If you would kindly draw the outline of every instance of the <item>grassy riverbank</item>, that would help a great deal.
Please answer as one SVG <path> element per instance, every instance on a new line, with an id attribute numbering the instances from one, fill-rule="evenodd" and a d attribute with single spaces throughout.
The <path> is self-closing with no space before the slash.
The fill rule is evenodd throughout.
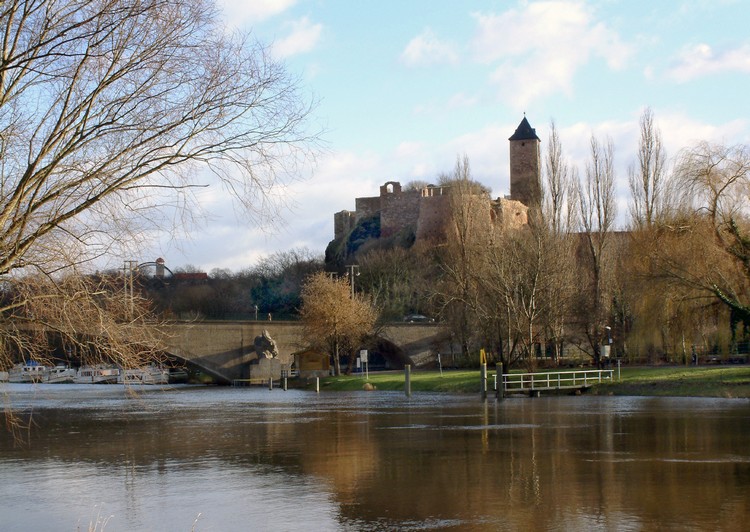
<path id="1" fill-rule="evenodd" d="M 707 366 L 695 367 L 673 366 L 645 367 L 622 367 L 619 382 L 615 368 L 615 382 L 598 385 L 589 390 L 589 394 L 633 396 L 674 396 L 750 398 L 750 365 L 739 366 Z M 411 392 L 479 393 L 479 370 L 462 370 L 460 371 L 444 371 L 442 377 L 439 371 L 411 371 Z M 362 390 L 367 381 L 378 390 L 396 390 L 400 391 L 404 389 L 404 372 L 384 372 L 382 373 L 370 373 L 368 381 L 361 375 L 352 376 L 330 377 L 321 380 L 320 390 L 348 391 Z M 488 389 L 492 390 L 494 370 L 489 370 Z"/>

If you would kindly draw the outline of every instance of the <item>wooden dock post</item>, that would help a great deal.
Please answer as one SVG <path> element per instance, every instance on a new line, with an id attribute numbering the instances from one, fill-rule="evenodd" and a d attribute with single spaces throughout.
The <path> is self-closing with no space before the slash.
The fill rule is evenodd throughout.
<path id="1" fill-rule="evenodd" d="M 483 400 L 487 398 L 487 364 L 483 362 L 480 366 L 481 392 L 481 396 Z"/>
<path id="2" fill-rule="evenodd" d="M 497 399 L 504 399 L 504 387 L 503 368 L 503 364 L 500 362 L 496 364 L 496 379 L 497 383 L 495 391 Z"/>
<path id="3" fill-rule="evenodd" d="M 406 364 L 408 365 L 405 365 L 405 393 L 407 397 L 411 397 L 411 386 L 410 377 L 411 365 Z"/>

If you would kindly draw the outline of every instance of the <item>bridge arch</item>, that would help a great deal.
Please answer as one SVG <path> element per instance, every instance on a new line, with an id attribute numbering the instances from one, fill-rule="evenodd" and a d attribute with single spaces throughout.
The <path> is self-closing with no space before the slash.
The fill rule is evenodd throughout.
<path id="1" fill-rule="evenodd" d="M 256 357 L 254 350 L 254 339 L 266 330 L 276 343 L 283 363 L 290 363 L 293 354 L 308 347 L 303 335 L 303 325 L 299 322 L 228 321 L 224 322 L 177 322 L 163 327 L 166 340 L 165 351 L 170 354 L 202 369 L 222 382 L 249 377 L 249 365 Z M 438 324 L 416 324 L 394 323 L 381 328 L 376 335 L 365 344 L 364 348 L 371 350 L 375 356 L 382 357 L 383 366 L 387 364 L 393 369 L 403 368 L 404 364 L 408 363 L 415 367 L 425 366 L 435 363 L 437 351 L 450 352 L 450 335 Z"/>

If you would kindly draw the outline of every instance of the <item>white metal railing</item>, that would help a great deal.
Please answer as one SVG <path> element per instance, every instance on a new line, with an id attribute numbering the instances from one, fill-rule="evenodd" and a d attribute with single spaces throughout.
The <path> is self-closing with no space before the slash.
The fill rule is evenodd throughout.
<path id="1" fill-rule="evenodd" d="M 580 388 L 589 386 L 607 380 L 612 381 L 614 369 L 596 370 L 526 373 L 511 373 L 502 375 L 503 389 L 507 392 L 518 392 L 551 389 Z"/>

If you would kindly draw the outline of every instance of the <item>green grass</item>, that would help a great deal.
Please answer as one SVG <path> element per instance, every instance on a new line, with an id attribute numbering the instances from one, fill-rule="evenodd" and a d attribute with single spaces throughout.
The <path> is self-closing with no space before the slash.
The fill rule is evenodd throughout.
<path id="1" fill-rule="evenodd" d="M 428 371 L 412 370 L 411 375 L 411 391 L 413 392 L 480 393 L 480 374 L 478 370 L 444 371 L 443 376 L 437 371 Z M 329 377 L 321 380 L 320 390 L 350 391 L 362 390 L 365 383 L 368 382 L 375 386 L 377 390 L 394 390 L 403 391 L 405 383 L 404 372 L 371 372 L 368 380 L 358 374 L 354 376 Z M 492 388 L 492 379 L 488 385 Z"/>
<path id="2" fill-rule="evenodd" d="M 614 369 L 615 379 L 612 383 L 604 383 L 593 387 L 588 393 L 604 395 L 717 397 L 750 398 L 750 365 L 736 366 L 707 366 L 695 367 L 673 366 L 645 367 L 622 367 L 621 372 L 621 380 L 617 382 L 617 368 Z M 476 370 L 444 371 L 442 376 L 438 371 L 428 370 L 411 370 L 411 390 L 415 392 L 480 393 L 480 371 Z M 369 374 L 369 381 L 359 375 L 351 376 L 329 377 L 321 380 L 320 390 L 345 391 L 362 390 L 367 381 L 380 390 L 404 391 L 404 372 L 374 372 Z M 492 394 L 494 368 L 488 371 L 488 392 Z M 314 388 L 314 383 L 306 385 L 308 389 Z"/>
<path id="3" fill-rule="evenodd" d="M 690 367 L 681 366 L 671 367 L 644 367 L 622 368 L 621 375 L 621 382 L 616 381 L 593 388 L 594 393 L 618 395 L 651 396 L 731 397 L 738 398 L 750 398 L 750 366 L 742 365 L 740 366 L 712 366 Z"/>

